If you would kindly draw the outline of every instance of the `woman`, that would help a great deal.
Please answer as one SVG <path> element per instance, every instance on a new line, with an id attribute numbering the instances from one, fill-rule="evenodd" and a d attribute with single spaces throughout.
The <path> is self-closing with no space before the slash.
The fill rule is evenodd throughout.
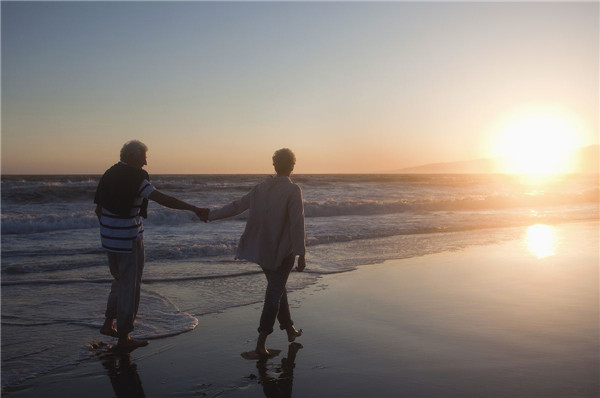
<path id="1" fill-rule="evenodd" d="M 273 163 L 277 176 L 271 176 L 253 188 L 248 194 L 224 207 L 210 212 L 209 221 L 235 216 L 249 209 L 249 213 L 245 229 L 240 239 L 235 258 L 250 261 L 260 265 L 266 276 L 268 282 L 258 331 L 259 335 L 255 351 L 258 356 L 270 355 L 266 345 L 266 338 L 272 333 L 276 317 L 279 322 L 281 330 L 286 330 L 290 343 L 303 332 L 296 329 L 291 318 L 285 285 L 295 261 L 295 256 L 299 255 L 297 270 L 301 273 L 305 267 L 305 237 L 303 199 L 300 187 L 292 182 L 290 178 L 296 159 L 294 153 L 286 147 L 275 152 L 273 156 Z"/>

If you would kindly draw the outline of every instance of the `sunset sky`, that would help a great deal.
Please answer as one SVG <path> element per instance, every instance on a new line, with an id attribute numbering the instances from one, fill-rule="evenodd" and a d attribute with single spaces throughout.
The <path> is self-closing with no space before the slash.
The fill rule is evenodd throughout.
<path id="1" fill-rule="evenodd" d="M 502 139 L 529 126 L 561 125 L 568 138 L 562 146 L 578 147 L 598 143 L 599 77 L 599 3 L 469 3 L 348 3 L 66 2 L 56 3 L 2 2 L 2 174 L 100 173 L 117 160 L 122 143 L 135 137 L 150 146 L 147 170 L 151 173 L 271 173 L 271 155 L 277 148 L 288 147 L 297 152 L 297 173 L 363 173 L 388 171 L 427 163 L 465 160 L 502 155 L 504 148 L 519 145 Z"/>

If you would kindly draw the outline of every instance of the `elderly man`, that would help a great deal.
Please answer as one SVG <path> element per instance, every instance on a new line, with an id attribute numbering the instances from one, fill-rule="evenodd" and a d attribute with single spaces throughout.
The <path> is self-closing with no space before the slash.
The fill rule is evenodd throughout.
<path id="1" fill-rule="evenodd" d="M 300 187 L 292 182 L 290 178 L 296 159 L 294 153 L 286 147 L 275 152 L 273 156 L 273 163 L 277 176 L 268 178 L 263 182 L 257 185 L 247 194 L 240 199 L 220 209 L 209 212 L 209 220 L 216 220 L 237 215 L 249 208 L 249 213 L 245 230 L 239 241 L 236 258 L 250 261 L 260 265 L 268 281 L 262 313 L 258 330 L 259 335 L 255 351 L 249 357 L 269 355 L 266 345 L 267 336 L 272 333 L 276 317 L 281 329 L 286 331 L 290 343 L 303 332 L 295 329 L 290 313 L 285 285 L 295 261 L 295 255 L 299 256 L 297 270 L 301 272 L 305 267 L 305 234 L 303 201 Z"/>
<path id="2" fill-rule="evenodd" d="M 106 171 L 100 180 L 95 196 L 96 212 L 100 223 L 101 241 L 103 248 L 107 250 L 110 271 L 114 279 L 108 299 L 104 325 L 100 328 L 100 333 L 118 338 L 118 348 L 134 348 L 147 345 L 149 341 L 131 339 L 129 333 L 133 330 L 140 299 L 140 288 L 145 259 L 143 236 L 144 229 L 142 219 L 147 217 L 148 198 L 166 207 L 194 212 L 201 220 L 207 221 L 208 209 L 199 208 L 162 193 L 155 189 L 150 182 L 148 173 L 142 169 L 147 163 L 147 146 L 140 141 L 134 140 L 126 143 L 121 149 L 119 162 Z M 117 323 L 116 330 L 113 323 L 116 317 Z"/>

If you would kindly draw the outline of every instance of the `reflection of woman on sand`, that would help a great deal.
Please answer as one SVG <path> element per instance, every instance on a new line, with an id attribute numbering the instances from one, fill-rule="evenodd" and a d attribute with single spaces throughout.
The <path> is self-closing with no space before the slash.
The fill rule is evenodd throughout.
<path id="1" fill-rule="evenodd" d="M 289 344 L 287 356 L 281 360 L 281 366 L 276 369 L 275 373 L 277 373 L 279 377 L 273 377 L 268 374 L 267 361 L 266 357 L 258 360 L 256 365 L 258 370 L 260 383 L 262 384 L 264 393 L 267 398 L 291 398 L 292 394 L 293 376 L 293 372 L 295 365 L 295 361 L 298 350 L 303 346 L 296 342 Z"/>
<path id="2" fill-rule="evenodd" d="M 248 194 L 224 207 L 210 212 L 209 221 L 235 216 L 249 209 L 247 223 L 238 245 L 236 258 L 251 261 L 261 266 L 268 280 L 263 309 L 258 330 L 259 336 L 255 351 L 257 355 L 269 355 L 266 345 L 267 336 L 272 333 L 276 317 L 281 329 L 286 331 L 290 342 L 302 334 L 302 330 L 296 330 L 291 319 L 285 286 L 290 272 L 295 262 L 295 255 L 299 256 L 297 270 L 301 272 L 305 267 L 305 245 L 304 212 L 301 189 L 289 179 L 297 158 L 291 150 L 285 148 L 276 151 L 273 157 L 273 163 L 277 176 L 268 178 L 263 182 L 255 186 Z"/>
<path id="3" fill-rule="evenodd" d="M 130 398 L 137 397 L 145 397 L 145 395 L 140 378 L 137 372 L 136 364 L 131 362 L 130 353 L 119 353 L 117 354 L 106 354 L 102 360 L 102 364 L 107 370 L 115 394 L 117 398 L 124 397 Z"/>

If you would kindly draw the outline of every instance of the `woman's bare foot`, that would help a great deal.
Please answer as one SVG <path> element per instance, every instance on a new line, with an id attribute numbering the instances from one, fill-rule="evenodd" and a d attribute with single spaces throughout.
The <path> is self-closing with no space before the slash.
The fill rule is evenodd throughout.
<path id="1" fill-rule="evenodd" d="M 295 339 L 303 334 L 303 329 L 297 330 L 293 325 L 288 328 L 286 328 L 286 330 L 288 338 L 288 342 L 294 342 Z"/>
<path id="2" fill-rule="evenodd" d="M 258 355 L 264 356 L 268 356 L 271 354 L 270 353 L 266 347 L 266 340 L 269 334 L 261 332 L 259 334 L 255 351 Z"/>
<path id="3" fill-rule="evenodd" d="M 270 349 L 268 350 L 269 354 L 268 355 L 262 354 L 257 353 L 259 352 L 253 351 L 255 350 L 241 353 L 242 358 L 249 360 L 258 360 L 275 357 L 281 353 L 281 350 L 275 349 Z"/>
<path id="4" fill-rule="evenodd" d="M 271 354 L 269 350 L 264 346 L 262 347 L 257 347 L 255 350 L 256 354 L 260 356 L 270 356 Z"/>
<path id="5" fill-rule="evenodd" d="M 132 339 L 129 337 L 125 338 L 120 338 L 117 344 L 117 347 L 121 349 L 131 349 L 145 346 L 149 344 L 149 340 L 142 340 Z"/>

